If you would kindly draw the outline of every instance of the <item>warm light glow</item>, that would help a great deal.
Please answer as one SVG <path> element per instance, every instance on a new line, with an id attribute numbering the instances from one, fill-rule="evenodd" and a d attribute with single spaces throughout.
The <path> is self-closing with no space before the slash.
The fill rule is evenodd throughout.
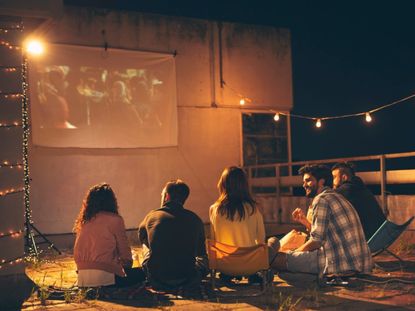
<path id="1" fill-rule="evenodd" d="M 245 99 L 242 98 L 239 103 L 240 103 L 241 106 L 245 105 Z"/>
<path id="2" fill-rule="evenodd" d="M 365 116 L 366 123 L 367 121 L 368 123 L 372 121 L 372 117 L 371 117 L 370 113 L 366 113 Z"/>
<path id="3" fill-rule="evenodd" d="M 279 121 L 280 117 L 279 113 L 276 113 L 274 116 L 274 120 L 277 121 Z"/>
<path id="4" fill-rule="evenodd" d="M 315 126 L 318 128 L 320 128 L 322 124 L 320 119 L 317 119 Z"/>
<path id="5" fill-rule="evenodd" d="M 44 50 L 44 48 L 43 43 L 38 40 L 29 40 L 26 44 L 26 50 L 29 54 L 34 55 L 39 55 L 43 54 Z"/>

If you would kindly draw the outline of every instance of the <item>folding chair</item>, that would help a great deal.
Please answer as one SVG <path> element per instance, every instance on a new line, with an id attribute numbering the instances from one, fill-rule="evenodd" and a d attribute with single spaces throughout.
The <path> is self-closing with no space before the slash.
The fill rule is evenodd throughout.
<path id="1" fill-rule="evenodd" d="M 413 220 L 415 216 L 413 216 L 400 226 L 388 220 L 385 221 L 373 235 L 368 241 L 368 245 L 373 257 L 377 256 L 384 251 L 396 258 L 402 263 L 403 261 L 401 258 L 389 250 L 388 249 L 397 239 L 405 230 L 410 224 Z"/>
<path id="2" fill-rule="evenodd" d="M 213 240 L 207 240 L 206 246 L 209 260 L 210 276 L 212 288 L 216 293 L 223 294 L 223 292 L 215 285 L 216 272 L 220 272 L 232 276 L 245 276 L 259 273 L 262 279 L 260 286 L 260 290 L 255 293 L 249 294 L 245 294 L 239 293 L 234 296 L 241 296 L 245 297 L 262 295 L 267 289 L 270 282 L 268 282 L 267 277 L 270 271 L 268 253 L 268 245 L 262 244 L 250 247 L 239 247 L 227 245 Z"/>

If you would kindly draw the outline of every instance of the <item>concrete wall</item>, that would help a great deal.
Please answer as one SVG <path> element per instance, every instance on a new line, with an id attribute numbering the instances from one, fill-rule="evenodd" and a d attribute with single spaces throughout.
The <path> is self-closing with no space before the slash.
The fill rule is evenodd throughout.
<path id="1" fill-rule="evenodd" d="M 241 165 L 241 113 L 238 93 L 220 85 L 219 47 L 222 46 L 223 78 L 228 86 L 248 97 L 256 99 L 247 107 L 264 111 L 270 109 L 289 111 L 292 107 L 290 36 L 288 31 L 267 27 L 258 27 L 225 23 L 221 25 L 209 21 L 134 13 L 84 9 L 67 7 L 62 18 L 41 28 L 36 34 L 42 36 L 47 42 L 94 46 L 104 46 L 103 29 L 109 47 L 170 53 L 177 52 L 176 60 L 179 142 L 177 147 L 146 149 L 94 149 L 48 148 L 31 145 L 30 152 L 31 175 L 32 179 L 31 202 L 35 224 L 44 233 L 50 234 L 70 232 L 86 191 L 91 185 L 104 181 L 112 185 L 118 198 L 121 214 L 125 220 L 127 228 L 135 228 L 149 210 L 159 207 L 161 189 L 167 180 L 179 177 L 189 184 L 192 192 L 186 206 L 197 213 L 204 221 L 208 221 L 208 209 L 217 196 L 216 184 L 223 167 L 230 165 Z M 212 103 L 217 104 L 217 108 L 212 107 Z M 219 45 L 219 36 L 223 39 Z"/>

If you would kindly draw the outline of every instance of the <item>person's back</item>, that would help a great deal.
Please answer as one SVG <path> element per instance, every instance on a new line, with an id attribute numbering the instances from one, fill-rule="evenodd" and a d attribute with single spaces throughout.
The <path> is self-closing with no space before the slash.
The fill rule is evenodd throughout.
<path id="1" fill-rule="evenodd" d="M 205 237 L 203 224 L 200 218 L 194 213 L 184 208 L 183 206 L 190 192 L 189 188 L 185 183 L 180 180 L 176 180 L 167 183 L 162 192 L 162 207 L 152 211 L 148 214 L 140 225 L 138 234 L 144 250 L 144 259 L 142 264 L 148 280 L 152 286 L 164 288 L 176 288 L 198 282 L 207 274 L 207 257 L 205 245 Z"/>
<path id="2" fill-rule="evenodd" d="M 154 279 L 162 281 L 168 281 L 193 278 L 196 272 L 195 265 L 195 258 L 204 254 L 200 252 L 204 249 L 204 239 L 203 224 L 199 217 L 191 211 L 184 209 L 181 204 L 174 202 L 168 202 L 163 207 L 152 212 L 145 219 L 145 226 L 148 236 L 148 245 L 151 251 L 147 264 L 148 271 Z"/>
<path id="3" fill-rule="evenodd" d="M 353 176 L 351 180 L 345 182 L 340 186 L 335 191 L 341 194 L 352 204 L 359 216 L 365 234 L 366 240 L 369 240 L 376 231 L 386 219 L 377 201 L 374 196 L 367 188 L 359 177 Z"/>
<path id="4" fill-rule="evenodd" d="M 245 213 L 245 217 L 242 219 L 229 220 L 225 215 L 221 215 L 218 210 L 219 206 L 215 204 L 210 207 L 210 218 L 212 229 L 212 239 L 225 244 L 241 247 L 247 247 L 259 244 L 263 244 L 265 241 L 265 232 L 263 218 L 259 210 L 256 208 L 251 215 L 251 207 L 247 204 L 244 205 Z"/>
<path id="5" fill-rule="evenodd" d="M 343 162 L 335 164 L 332 169 L 333 181 L 333 186 L 336 192 L 341 194 L 351 203 L 358 214 L 364 231 L 366 240 L 369 240 L 386 219 L 375 197 L 374 196 L 365 185 L 360 177 L 356 176 L 354 170 L 353 163 Z"/>
<path id="6" fill-rule="evenodd" d="M 108 212 L 99 212 L 91 221 L 87 222 L 77 234 L 74 249 L 74 258 L 77 265 L 78 269 L 82 269 L 99 268 L 106 271 L 113 271 L 119 275 L 123 275 L 124 273 L 120 264 L 119 259 L 120 253 L 123 258 L 131 259 L 131 251 L 128 245 L 128 242 L 123 234 L 124 222 L 120 215 Z"/>
<path id="7" fill-rule="evenodd" d="M 132 267 L 132 256 L 130 247 L 128 243 L 124 221 L 118 212 L 118 206 L 116 197 L 110 185 L 103 183 L 94 186 L 90 188 L 84 200 L 78 216 L 75 222 L 74 229 L 76 236 L 74 248 L 74 259 L 77 267 L 78 281 L 78 286 L 83 287 L 109 286 L 122 287 L 129 286 L 140 283 L 144 280 L 144 276 L 141 270 Z"/>

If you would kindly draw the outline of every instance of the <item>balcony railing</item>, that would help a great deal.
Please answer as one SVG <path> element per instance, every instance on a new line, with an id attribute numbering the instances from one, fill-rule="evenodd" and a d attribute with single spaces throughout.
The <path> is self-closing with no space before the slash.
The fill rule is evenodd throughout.
<path id="1" fill-rule="evenodd" d="M 258 194 L 265 193 L 274 195 L 278 198 L 285 195 L 291 195 L 293 187 L 302 187 L 302 177 L 296 173 L 299 167 L 308 164 L 323 164 L 332 165 L 338 162 L 348 161 L 356 164 L 359 169 L 363 167 L 363 171 L 355 173 L 362 178 L 367 185 L 380 185 L 380 196 L 381 204 L 385 214 L 388 214 L 387 201 L 387 185 L 398 184 L 410 184 L 415 183 L 415 152 L 409 152 L 405 153 L 401 153 L 365 156 L 305 161 L 281 163 L 266 164 L 247 166 L 245 168 L 248 175 L 249 184 L 253 193 Z"/>

